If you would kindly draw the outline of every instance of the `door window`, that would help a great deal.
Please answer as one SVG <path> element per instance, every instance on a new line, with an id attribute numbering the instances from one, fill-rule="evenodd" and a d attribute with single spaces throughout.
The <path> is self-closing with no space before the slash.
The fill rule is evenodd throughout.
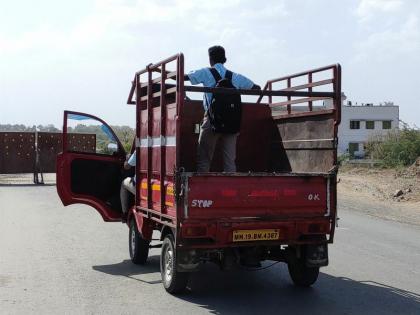
<path id="1" fill-rule="evenodd" d="M 86 153 L 93 153 L 105 155 L 113 155 L 119 150 L 117 138 L 109 127 L 98 120 L 91 117 L 80 114 L 67 114 L 67 151 Z"/>

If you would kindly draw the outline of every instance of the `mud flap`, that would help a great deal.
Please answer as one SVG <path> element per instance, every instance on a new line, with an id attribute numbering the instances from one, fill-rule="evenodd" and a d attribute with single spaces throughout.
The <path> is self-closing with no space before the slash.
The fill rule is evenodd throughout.
<path id="1" fill-rule="evenodd" d="M 312 245 L 307 245 L 305 248 L 306 266 L 309 267 L 318 267 L 327 266 L 329 261 L 328 260 L 328 248 L 327 244 L 310 244 Z"/>
<path id="2" fill-rule="evenodd" d="M 177 271 L 180 272 L 193 272 L 198 271 L 201 265 L 201 264 L 198 258 L 195 250 L 179 250 L 178 248 L 177 253 Z"/>

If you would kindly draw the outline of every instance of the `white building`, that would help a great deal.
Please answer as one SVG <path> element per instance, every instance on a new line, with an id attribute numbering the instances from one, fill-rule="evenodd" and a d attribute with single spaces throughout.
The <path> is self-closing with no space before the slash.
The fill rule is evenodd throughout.
<path id="1" fill-rule="evenodd" d="M 346 102 L 346 96 L 342 92 L 341 122 L 338 129 L 338 154 L 341 155 L 347 153 L 355 157 L 364 157 L 365 153 L 365 145 L 372 137 L 376 139 L 386 134 L 392 129 L 397 129 L 399 126 L 399 107 L 392 102 L 386 102 L 375 105 L 372 103 L 353 103 L 349 101 Z M 324 101 L 322 105 L 314 104 L 313 111 L 329 108 L 333 108 L 333 103 L 332 98 Z M 300 105 L 293 105 L 293 111 L 307 111 L 309 107 Z M 285 107 L 280 110 L 286 111 Z"/>
<path id="2" fill-rule="evenodd" d="M 383 104 L 375 105 L 371 103 L 365 104 L 352 104 L 351 102 L 347 102 L 347 104 L 343 104 L 342 108 L 341 123 L 339 126 L 338 135 L 338 153 L 343 154 L 348 153 L 357 157 L 363 157 L 365 153 L 364 151 L 365 143 L 373 136 L 384 135 L 392 129 L 398 128 L 399 124 L 399 107 L 395 105 L 391 102 L 387 102 Z"/>

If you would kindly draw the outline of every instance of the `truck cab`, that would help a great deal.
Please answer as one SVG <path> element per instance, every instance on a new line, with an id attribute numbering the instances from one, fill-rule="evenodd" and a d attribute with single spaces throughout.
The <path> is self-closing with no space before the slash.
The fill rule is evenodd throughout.
<path id="1" fill-rule="evenodd" d="M 178 54 L 136 72 L 132 81 L 127 103 L 136 107 L 136 135 L 132 150 L 137 153 L 135 195 L 131 208 L 126 214 L 122 212 L 119 193 L 122 180 L 135 174 L 123 169 L 126 152 L 113 131 L 103 120 L 91 115 L 67 111 L 64 113 L 63 152 L 57 156 L 57 191 L 64 205 L 82 203 L 93 206 L 106 222 L 123 221 L 129 226 L 129 250 L 132 261 L 139 264 L 146 264 L 153 231 L 160 232 L 161 243 L 153 246 L 161 246 L 161 270 L 163 285 L 169 293 L 178 293 L 188 286 L 188 275 L 199 270 L 203 262 L 212 261 L 226 271 L 236 267 L 259 268 L 264 260 L 287 262 L 292 281 L 299 286 L 310 286 L 317 280 L 319 268 L 328 264 L 328 244 L 333 243 L 336 220 L 337 130 L 340 122 L 341 106 L 341 68 L 338 64 L 269 80 L 261 91 L 189 86 L 184 84 L 184 55 Z M 242 123 L 237 145 L 237 173 L 222 172 L 221 154 L 216 151 L 210 172 L 196 172 L 196 150 L 203 112 L 202 101 L 192 97 L 205 92 L 218 93 L 237 93 L 255 98 L 242 104 Z M 72 133 L 91 133 L 91 146 L 78 147 L 72 141 Z M 322 101 L 332 99 L 332 107 L 323 106 Z"/>

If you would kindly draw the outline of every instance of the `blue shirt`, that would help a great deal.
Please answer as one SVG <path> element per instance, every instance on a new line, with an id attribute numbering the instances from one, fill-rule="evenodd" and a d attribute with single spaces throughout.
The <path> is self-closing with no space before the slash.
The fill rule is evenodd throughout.
<path id="1" fill-rule="evenodd" d="M 205 87 L 214 87 L 217 83 L 212 74 L 209 68 L 203 68 L 198 70 L 192 71 L 188 74 L 191 84 L 195 85 L 201 83 Z M 232 83 L 235 88 L 240 89 L 251 89 L 254 84 L 253 81 L 242 75 L 237 73 L 232 73 Z M 213 66 L 218 72 L 223 79 L 226 73 L 226 69 L 222 63 L 218 63 Z M 207 109 L 207 104 L 210 104 L 212 97 L 212 93 L 205 93 L 203 100 L 203 104 L 205 112 Z"/>
<path id="2" fill-rule="evenodd" d="M 136 165 L 136 151 L 134 151 L 134 152 L 130 157 L 127 162 L 129 165 L 135 167 Z M 136 174 L 133 178 L 135 184 L 136 180 Z"/>

